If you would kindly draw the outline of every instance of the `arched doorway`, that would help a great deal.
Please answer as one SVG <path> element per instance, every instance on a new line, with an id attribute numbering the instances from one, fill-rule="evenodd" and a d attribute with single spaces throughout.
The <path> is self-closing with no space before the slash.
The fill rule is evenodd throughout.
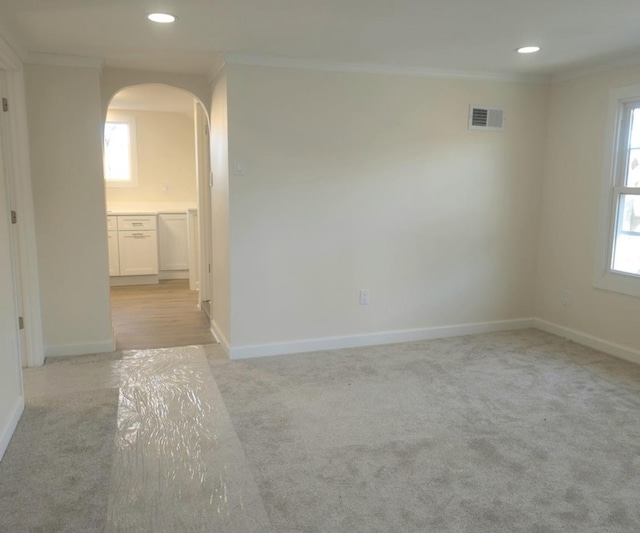
<path id="1" fill-rule="evenodd" d="M 112 321 L 117 349 L 152 348 L 214 342 L 205 308 L 211 298 L 208 280 L 210 216 L 208 118 L 205 107 L 193 93 L 169 85 L 153 83 L 124 87 L 111 98 L 105 119 L 104 145 L 106 213 L 108 224 Z"/>

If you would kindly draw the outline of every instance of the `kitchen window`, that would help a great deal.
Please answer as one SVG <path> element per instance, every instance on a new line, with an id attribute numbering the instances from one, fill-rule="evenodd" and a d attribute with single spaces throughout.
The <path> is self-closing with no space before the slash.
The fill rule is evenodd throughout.
<path id="1" fill-rule="evenodd" d="M 136 139 L 135 118 L 131 116 L 125 116 L 114 119 L 108 119 L 105 124 L 104 135 L 104 172 L 105 182 L 108 187 L 138 187 L 138 181 L 136 147 Z"/>

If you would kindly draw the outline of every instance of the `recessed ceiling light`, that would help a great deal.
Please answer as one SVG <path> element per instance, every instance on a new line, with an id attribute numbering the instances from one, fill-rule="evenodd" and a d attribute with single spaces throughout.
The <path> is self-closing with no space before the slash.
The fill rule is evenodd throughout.
<path id="1" fill-rule="evenodd" d="M 538 52 L 541 48 L 538 46 L 525 46 L 517 49 L 517 52 L 521 54 L 529 54 Z"/>
<path id="2" fill-rule="evenodd" d="M 171 23 L 176 20 L 176 16 L 166 13 L 151 13 L 146 17 L 151 21 L 158 23 Z"/>

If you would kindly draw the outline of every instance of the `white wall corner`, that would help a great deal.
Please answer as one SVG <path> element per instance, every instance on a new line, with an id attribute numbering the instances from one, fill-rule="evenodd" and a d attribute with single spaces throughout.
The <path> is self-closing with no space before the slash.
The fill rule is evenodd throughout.
<path id="1" fill-rule="evenodd" d="M 226 59 L 224 54 L 220 53 L 215 55 L 212 65 L 206 74 L 207 83 L 214 84 L 218 76 L 222 70 L 226 65 Z"/>
<path id="2" fill-rule="evenodd" d="M 211 327 L 211 331 L 212 333 L 223 349 L 227 357 L 231 358 L 231 347 L 229 342 L 225 336 L 222 333 L 219 327 L 213 319 L 212 319 L 210 323 Z"/>
<path id="3" fill-rule="evenodd" d="M 108 340 L 87 343 L 56 345 L 51 345 L 45 346 L 45 357 L 53 357 L 70 356 L 85 355 L 107 353 L 115 351 L 115 340 L 112 338 Z"/>
<path id="4" fill-rule="evenodd" d="M 538 329 L 573 341 L 577 343 L 625 360 L 638 364 L 640 364 L 640 351 L 620 344 L 616 343 L 576 330 L 538 318 L 533 318 L 533 326 Z"/>
<path id="5" fill-rule="evenodd" d="M 328 337 L 259 345 L 231 346 L 229 356 L 231 360 L 268 356 L 280 355 L 380 345 L 452 337 L 474 334 L 531 328 L 534 320 L 530 318 L 517 319 L 424 328 L 335 337 Z"/>
<path id="6" fill-rule="evenodd" d="M 24 410 L 24 396 L 19 396 L 17 399 L 8 419 L 4 425 L 0 430 L 0 460 L 2 459 Z"/>

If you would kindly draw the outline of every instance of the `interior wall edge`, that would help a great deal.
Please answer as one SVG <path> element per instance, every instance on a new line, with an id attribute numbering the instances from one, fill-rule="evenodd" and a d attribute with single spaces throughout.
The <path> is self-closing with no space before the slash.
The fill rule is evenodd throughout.
<path id="1" fill-rule="evenodd" d="M 381 345 L 460 336 L 475 334 L 531 328 L 533 324 L 533 318 L 519 318 L 493 321 L 411 329 L 332 337 L 328 337 L 258 345 L 231 346 L 229 355 L 232 360 L 260 357 L 360 347 Z"/>
<path id="2" fill-rule="evenodd" d="M 0 433 L 0 460 L 1 460 L 9 444 L 13 434 L 24 410 L 25 403 L 23 395 L 20 395 L 16 400 L 10 415 Z"/>
<path id="3" fill-rule="evenodd" d="M 224 351 L 227 356 L 231 358 L 231 346 L 229 342 L 214 319 L 211 319 L 210 323 L 211 327 L 211 331 L 220 344 Z"/>
<path id="4" fill-rule="evenodd" d="M 91 342 L 87 343 L 48 345 L 45 346 L 45 356 L 49 357 L 74 356 L 114 352 L 116 347 L 115 342 L 112 338 L 108 340 Z"/>
<path id="5" fill-rule="evenodd" d="M 537 329 L 571 340 L 579 344 L 595 349 L 616 357 L 638 364 L 640 364 L 640 350 L 623 345 L 577 330 L 569 328 L 537 317 L 533 319 L 533 326 Z"/>

